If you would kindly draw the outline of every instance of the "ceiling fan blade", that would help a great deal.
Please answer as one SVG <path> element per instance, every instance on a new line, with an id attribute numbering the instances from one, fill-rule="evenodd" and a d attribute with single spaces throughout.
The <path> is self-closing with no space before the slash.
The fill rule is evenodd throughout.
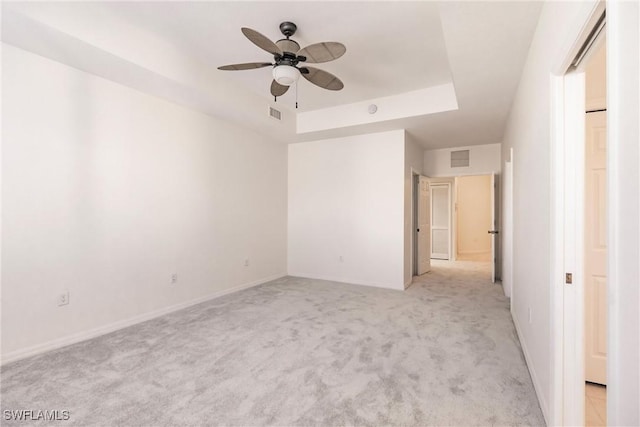
<path id="1" fill-rule="evenodd" d="M 342 43 L 334 42 L 323 42 L 310 45 L 297 52 L 297 56 L 302 56 L 306 58 L 306 60 L 302 62 L 315 63 L 319 63 L 328 62 L 339 58 L 346 52 L 346 48 Z"/>
<path id="2" fill-rule="evenodd" d="M 322 88 L 335 91 L 343 89 L 344 85 L 342 81 L 338 78 L 332 74 L 326 71 L 319 69 L 311 67 L 305 67 L 300 69 L 303 77 L 312 83 Z"/>
<path id="3" fill-rule="evenodd" d="M 256 62 L 254 63 L 250 63 L 232 64 L 218 67 L 219 70 L 245 70 L 256 69 L 265 67 L 274 65 L 270 63 L 262 63 Z"/>
<path id="4" fill-rule="evenodd" d="M 289 88 L 289 86 L 287 86 L 281 85 L 274 80 L 273 79 L 271 86 L 271 94 L 276 97 L 277 97 L 281 96 L 285 94 Z"/>
<path id="5" fill-rule="evenodd" d="M 265 36 L 258 32 L 249 28 L 244 27 L 240 29 L 246 37 L 253 43 L 257 46 L 266 51 L 274 55 L 282 56 L 283 54 L 282 50 L 273 42 Z"/>

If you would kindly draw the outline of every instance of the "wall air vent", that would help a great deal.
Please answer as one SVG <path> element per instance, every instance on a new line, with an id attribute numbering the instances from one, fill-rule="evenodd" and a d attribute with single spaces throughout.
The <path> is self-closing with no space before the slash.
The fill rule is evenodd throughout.
<path id="1" fill-rule="evenodd" d="M 282 120 L 282 115 L 281 111 L 277 110 L 272 107 L 269 107 L 269 116 L 277 120 Z"/>
<path id="2" fill-rule="evenodd" d="M 451 168 L 462 167 L 469 167 L 469 150 L 461 150 L 459 151 L 451 151 Z"/>

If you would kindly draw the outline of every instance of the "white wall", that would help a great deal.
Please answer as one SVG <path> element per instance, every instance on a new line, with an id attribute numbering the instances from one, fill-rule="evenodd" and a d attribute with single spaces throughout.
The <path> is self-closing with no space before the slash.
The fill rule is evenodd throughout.
<path id="1" fill-rule="evenodd" d="M 577 2 L 545 2 L 541 14 L 506 127 L 502 147 L 504 160 L 508 160 L 510 147 L 514 149 L 513 170 L 513 282 L 511 300 L 512 314 L 538 396 L 547 421 L 551 423 L 553 372 L 551 361 L 552 348 L 551 317 L 550 253 L 552 248 L 551 219 L 551 144 L 551 77 L 564 48 L 563 42 L 572 35 L 567 33 L 581 16 L 587 3 Z"/>
<path id="2" fill-rule="evenodd" d="M 118 327 L 144 316 L 286 274 L 286 147 L 258 134 L 4 44 L 2 52 L 3 153 L 2 176 L 3 231 L 2 242 L 2 360 L 10 360 Z M 57 307 L 57 294 L 69 290 L 70 305 Z M 170 286 L 171 274 L 178 273 L 178 283 Z M 250 267 L 244 267 L 244 258 L 250 258 Z"/>
<path id="3" fill-rule="evenodd" d="M 405 139 L 403 130 L 324 140 L 289 145 L 288 184 L 288 271 L 290 275 L 324 279 L 404 290 L 404 188 Z"/>
<path id="4" fill-rule="evenodd" d="M 486 260 L 491 261 L 491 236 L 486 232 L 492 228 L 491 219 L 491 176 L 487 175 L 458 177 L 456 181 L 456 202 L 457 206 L 456 225 L 457 242 L 456 247 L 457 255 L 486 255 Z"/>
<path id="5" fill-rule="evenodd" d="M 513 316 L 545 417 L 549 420 L 551 377 L 550 354 L 550 294 L 549 283 L 550 267 L 548 254 L 550 250 L 550 133 L 550 76 L 558 51 L 558 29 L 566 27 L 566 21 L 571 21 L 580 7 L 570 3 L 555 3 L 549 2 L 544 4 L 538 25 L 506 128 L 502 147 L 505 159 L 510 147 L 514 147 L 514 181 L 513 186 L 514 250 L 513 282 L 511 303 Z M 531 323 L 527 318 L 531 308 Z"/>
<path id="6" fill-rule="evenodd" d="M 412 193 L 413 187 L 412 183 L 413 173 L 421 174 L 423 169 L 423 149 L 409 134 L 405 134 L 405 159 L 404 192 L 404 279 L 405 287 L 411 283 L 413 275 L 413 240 L 414 236 L 413 229 L 413 195 Z"/>
<path id="7" fill-rule="evenodd" d="M 463 175 L 478 175 L 495 173 L 499 173 L 501 169 L 501 144 L 489 144 L 481 145 L 460 147 L 432 150 L 428 150 L 424 152 L 424 174 L 430 177 L 447 177 Z M 459 150 L 469 150 L 470 162 L 468 167 L 461 167 L 451 168 L 450 153 Z"/>
<path id="8" fill-rule="evenodd" d="M 608 120 L 608 193 L 611 218 L 608 243 L 609 259 L 608 284 L 610 288 L 609 303 L 609 322 L 608 385 L 607 389 L 609 406 L 607 416 L 607 425 L 640 425 L 640 174 L 638 166 L 640 162 L 640 62 L 640 4 L 636 2 L 608 1 L 607 10 L 608 100 L 608 111 L 617 113 Z"/>

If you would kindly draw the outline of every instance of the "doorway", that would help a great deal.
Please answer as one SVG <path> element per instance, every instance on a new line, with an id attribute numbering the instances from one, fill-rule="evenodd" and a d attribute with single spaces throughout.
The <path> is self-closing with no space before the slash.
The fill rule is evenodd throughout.
<path id="1" fill-rule="evenodd" d="M 582 42 L 573 47 L 562 76 L 554 79 L 555 100 L 554 105 L 554 151 L 552 156 L 554 189 L 552 225 L 555 243 L 551 258 L 554 308 L 554 369 L 560 374 L 555 376 L 553 394 L 557 395 L 552 424 L 581 425 L 606 425 L 607 413 L 606 377 L 610 342 L 607 337 L 608 319 L 608 292 L 607 277 L 609 273 L 608 242 L 608 188 L 609 174 L 607 166 L 608 141 L 607 134 L 605 23 L 605 3 L 600 3 L 594 8 L 581 36 Z M 562 283 L 557 283 L 556 278 L 562 278 Z"/>
<path id="2" fill-rule="evenodd" d="M 606 78 L 606 48 L 603 35 L 601 40 L 591 48 L 592 52 L 586 63 L 585 76 L 585 100 L 586 104 L 585 119 L 585 152 L 584 181 L 585 195 L 584 214 L 585 218 L 584 239 L 584 298 L 585 356 L 585 423 L 589 426 L 606 424 L 607 309 L 607 214 L 606 209 L 607 191 L 606 187 L 607 173 Z"/>
<path id="3" fill-rule="evenodd" d="M 431 258 L 442 260 L 476 262 L 491 263 L 491 278 L 494 283 L 498 277 L 498 241 L 497 237 L 498 211 L 497 183 L 496 174 L 487 174 L 483 175 L 463 175 L 452 177 L 429 178 L 431 190 Z"/>
<path id="4" fill-rule="evenodd" d="M 638 167 L 640 128 L 637 118 L 640 114 L 640 58 L 640 7 L 638 2 L 611 2 L 597 1 L 585 4 L 567 34 L 566 41 L 560 46 L 551 77 L 552 99 L 551 130 L 552 199 L 550 273 L 552 309 L 551 314 L 551 362 L 550 425 L 585 425 L 585 345 L 584 240 L 585 218 L 584 211 L 585 161 L 584 154 L 586 113 L 584 70 L 571 66 L 597 30 L 598 23 L 606 19 L 607 145 L 606 149 L 607 314 L 606 376 L 607 388 L 606 416 L 608 425 L 640 425 L 639 399 L 640 357 L 639 333 L 640 270 L 638 260 L 640 249 L 640 209 L 638 187 L 640 172 Z"/>
<path id="5" fill-rule="evenodd" d="M 463 261 L 492 262 L 492 240 L 490 232 L 494 229 L 493 218 L 493 206 L 492 175 L 477 175 L 475 176 L 462 176 L 456 178 L 456 205 L 455 216 L 456 238 L 456 259 Z"/>

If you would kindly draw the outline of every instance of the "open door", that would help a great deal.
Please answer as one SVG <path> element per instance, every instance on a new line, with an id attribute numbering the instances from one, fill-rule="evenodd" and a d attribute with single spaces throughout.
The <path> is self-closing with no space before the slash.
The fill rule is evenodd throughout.
<path id="1" fill-rule="evenodd" d="M 606 225 L 607 221 L 606 210 L 606 111 L 586 113 L 586 143 L 585 204 L 586 208 L 585 217 L 585 337 L 586 350 L 585 371 L 586 381 L 606 385 L 607 337 L 607 236 Z"/>
<path id="2" fill-rule="evenodd" d="M 488 232 L 491 236 L 491 248 L 492 282 L 495 283 L 497 275 L 498 268 L 497 263 L 497 249 L 498 239 L 497 218 L 496 211 L 497 213 L 496 205 L 497 201 L 496 194 L 497 186 L 496 177 L 494 173 L 491 176 L 491 190 L 490 188 L 491 196 L 491 228 Z"/>
<path id="3" fill-rule="evenodd" d="M 430 230 L 431 226 L 430 215 L 431 208 L 430 201 L 430 195 L 429 182 L 427 178 L 423 176 L 419 176 L 418 201 L 417 211 L 418 221 L 417 233 L 418 247 L 418 276 L 430 271 L 431 249 L 431 241 Z"/>

